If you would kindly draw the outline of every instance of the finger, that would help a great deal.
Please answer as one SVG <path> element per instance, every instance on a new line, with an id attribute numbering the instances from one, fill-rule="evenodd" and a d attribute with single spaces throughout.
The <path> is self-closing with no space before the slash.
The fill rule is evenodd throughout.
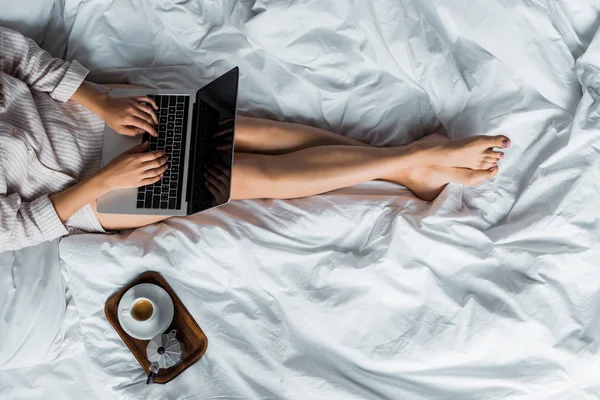
<path id="1" fill-rule="evenodd" d="M 151 104 L 155 110 L 158 110 L 158 107 L 154 100 L 147 96 L 139 96 L 137 97 L 133 97 L 133 99 L 139 102 L 143 102 Z"/>
<path id="2" fill-rule="evenodd" d="M 126 126 L 120 126 L 117 132 L 120 134 L 133 137 L 139 135 L 142 131 L 140 129 L 132 127 Z"/>
<path id="3" fill-rule="evenodd" d="M 129 149 L 122 153 L 123 154 L 130 154 L 141 153 L 148 149 L 149 143 L 150 142 L 146 141 Z"/>
<path id="4" fill-rule="evenodd" d="M 492 157 L 485 157 L 484 160 L 485 162 L 493 164 L 497 164 L 499 160 L 498 158 Z"/>
<path id="5" fill-rule="evenodd" d="M 159 150 L 151 152 L 145 153 L 141 155 L 139 160 L 141 163 L 145 163 L 159 158 L 165 155 L 164 151 L 160 150 Z"/>
<path id="6" fill-rule="evenodd" d="M 146 132 L 147 132 L 153 136 L 158 137 L 158 135 L 155 129 L 151 124 L 146 121 L 141 119 L 134 116 L 129 116 L 126 120 L 126 121 L 129 126 L 133 126 L 142 129 Z"/>
<path id="7" fill-rule="evenodd" d="M 161 157 L 145 162 L 142 163 L 142 167 L 146 169 L 151 169 L 160 167 L 166 164 L 168 157 L 165 155 L 161 156 Z"/>
<path id="8" fill-rule="evenodd" d="M 160 181 L 163 175 L 162 174 L 160 175 L 155 177 L 144 179 L 141 180 L 141 185 L 139 186 L 146 186 L 154 183 Z"/>
<path id="9" fill-rule="evenodd" d="M 131 104 L 142 112 L 149 116 L 154 124 L 154 125 L 158 125 L 158 120 L 156 115 L 153 109 L 150 107 L 144 104 L 138 102 L 134 102 Z"/>
<path id="10" fill-rule="evenodd" d="M 163 165 L 163 166 L 157 168 L 146 170 L 142 175 L 143 179 L 147 179 L 162 175 L 163 175 L 166 170 L 168 169 L 167 165 Z"/>
<path id="11" fill-rule="evenodd" d="M 154 121 L 151 116 L 142 111 L 136 107 L 132 104 L 129 109 L 128 112 L 129 115 L 144 121 L 151 125 L 154 125 Z"/>

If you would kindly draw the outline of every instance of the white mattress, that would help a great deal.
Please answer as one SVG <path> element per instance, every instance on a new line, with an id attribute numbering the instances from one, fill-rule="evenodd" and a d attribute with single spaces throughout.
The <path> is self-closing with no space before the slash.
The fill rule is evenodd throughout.
<path id="1" fill-rule="evenodd" d="M 160 399 L 215 398 L 364 399 L 596 398 L 600 396 L 598 301 L 599 214 L 598 97 L 600 90 L 600 36 L 592 41 L 599 23 L 596 1 L 409 1 L 373 0 L 357 2 L 290 1 L 192 2 L 117 0 L 110 2 L 66 1 L 63 19 L 69 36 L 67 55 L 89 66 L 98 81 L 126 80 L 160 87 L 199 86 L 236 64 L 241 68 L 240 104 L 242 113 L 310 123 L 376 144 L 403 144 L 436 128 L 455 138 L 482 133 L 506 133 L 514 144 L 501 164 L 499 177 L 474 189 L 451 184 L 431 205 L 414 199 L 406 190 L 378 182 L 310 198 L 290 201 L 249 201 L 233 203 L 221 209 L 119 235 L 81 235 L 62 240 L 60 248 L 63 267 L 79 318 L 66 318 L 65 330 L 73 332 L 56 362 L 0 374 L 3 399 L 19 399 L 19 388 L 33 388 L 26 398 L 121 398 Z M 105 298 L 139 273 L 150 269 L 162 272 L 208 335 L 210 348 L 201 360 L 169 385 L 145 387 L 139 367 L 102 315 Z"/>

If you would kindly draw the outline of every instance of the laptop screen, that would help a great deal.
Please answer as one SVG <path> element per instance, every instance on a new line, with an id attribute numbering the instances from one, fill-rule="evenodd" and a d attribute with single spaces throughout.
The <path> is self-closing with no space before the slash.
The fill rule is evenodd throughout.
<path id="1" fill-rule="evenodd" d="M 230 198 L 234 143 L 234 135 L 239 69 L 236 67 L 199 90 L 197 94 L 190 152 L 190 172 L 188 176 L 188 214 L 193 214 L 227 203 Z"/>

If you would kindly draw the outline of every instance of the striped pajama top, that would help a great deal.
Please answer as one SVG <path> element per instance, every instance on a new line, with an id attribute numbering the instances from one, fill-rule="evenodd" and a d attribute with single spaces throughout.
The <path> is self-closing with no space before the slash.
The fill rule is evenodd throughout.
<path id="1" fill-rule="evenodd" d="M 68 101 L 83 81 L 89 71 L 75 61 L 69 62 L 53 58 L 33 41 L 14 31 L 0 27 L 0 252 L 17 249 L 60 237 L 76 231 L 104 232 L 89 203 L 62 224 L 48 196 L 66 189 L 96 170 L 100 165 L 103 141 L 104 122 L 82 106 Z"/>

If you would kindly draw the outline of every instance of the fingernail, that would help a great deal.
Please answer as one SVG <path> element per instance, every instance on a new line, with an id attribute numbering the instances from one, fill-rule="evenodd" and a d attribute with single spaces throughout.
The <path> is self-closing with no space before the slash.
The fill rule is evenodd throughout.
<path id="1" fill-rule="evenodd" d="M 497 167 L 493 167 L 489 169 L 492 173 L 496 168 Z"/>
<path id="2" fill-rule="evenodd" d="M 500 155 L 499 155 L 501 158 L 504 157 L 504 153 L 500 153 Z"/>
<path id="3" fill-rule="evenodd" d="M 505 138 L 502 142 L 502 144 L 504 147 L 508 147 L 509 143 L 510 142 L 506 139 Z"/>

